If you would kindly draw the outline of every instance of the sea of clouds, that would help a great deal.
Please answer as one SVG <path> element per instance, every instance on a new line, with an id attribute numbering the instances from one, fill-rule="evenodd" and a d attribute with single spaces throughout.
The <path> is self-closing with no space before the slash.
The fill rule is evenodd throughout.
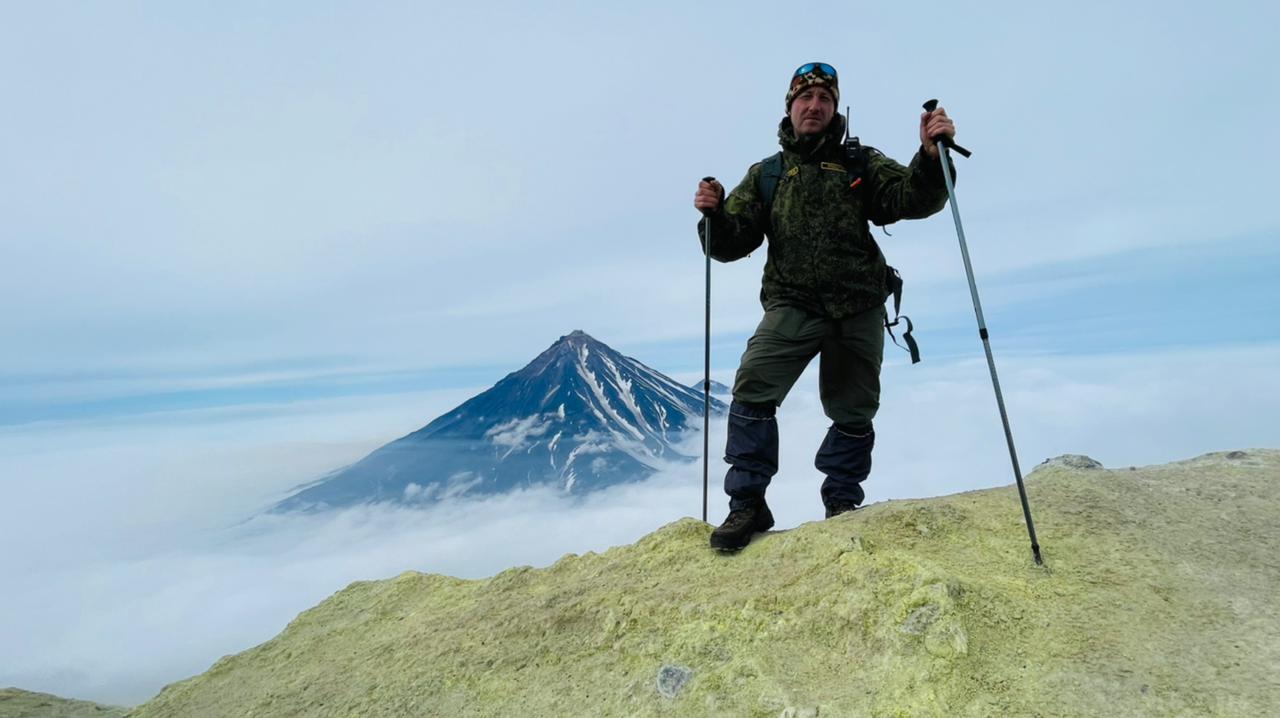
<path id="1" fill-rule="evenodd" d="M 480 389 L 434 392 L 11 427 L 0 432 L 0 565 L 7 584 L 0 598 L 0 684 L 117 704 L 142 703 L 166 684 L 204 671 L 222 655 L 241 651 L 276 635 L 297 614 L 354 581 L 384 579 L 411 569 L 477 579 L 516 565 L 545 566 L 568 552 L 599 551 L 635 540 L 669 522 L 702 513 L 701 464 L 670 466 L 645 482 L 576 497 L 548 487 L 480 500 L 454 498 L 428 507 L 368 506 L 316 515 L 264 515 L 261 511 L 299 485 L 358 459 L 375 447 L 418 428 Z M 1241 347 L 1079 357 L 1021 356 L 1001 360 L 1001 377 L 1025 474 L 1046 458 L 1064 453 L 1087 453 L 1110 467 L 1166 462 L 1218 450 L 1280 445 L 1274 412 L 1280 401 L 1280 346 Z M 1012 483 L 1012 473 L 985 363 L 981 358 L 910 366 L 895 358 L 886 368 L 873 476 L 866 486 L 870 501 L 929 496 Z M 816 372 L 808 372 L 780 411 L 781 469 L 768 495 L 781 529 L 821 518 L 818 475 L 811 462 L 826 427 L 816 389 Z M 727 509 L 720 489 L 723 423 L 713 425 L 709 520 L 718 523 Z M 1046 556 L 1052 561 L 1053 536 L 1042 533 Z M 692 436 L 687 450 L 699 453 L 701 437 Z"/>

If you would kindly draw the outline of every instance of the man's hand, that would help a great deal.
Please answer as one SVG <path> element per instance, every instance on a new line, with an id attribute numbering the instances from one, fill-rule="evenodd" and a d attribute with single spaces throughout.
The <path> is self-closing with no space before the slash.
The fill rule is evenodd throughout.
<path id="1" fill-rule="evenodd" d="M 711 213 L 717 210 L 724 196 L 724 188 L 719 182 L 714 180 L 710 182 L 704 181 L 699 182 L 697 193 L 695 194 L 694 203 L 695 208 L 704 213 Z"/>
<path id="2" fill-rule="evenodd" d="M 922 113 L 920 123 L 920 140 L 926 154 L 933 159 L 938 159 L 937 139 L 943 136 L 954 138 L 955 134 L 955 124 L 947 115 L 944 108 L 939 106 L 931 112 Z"/>

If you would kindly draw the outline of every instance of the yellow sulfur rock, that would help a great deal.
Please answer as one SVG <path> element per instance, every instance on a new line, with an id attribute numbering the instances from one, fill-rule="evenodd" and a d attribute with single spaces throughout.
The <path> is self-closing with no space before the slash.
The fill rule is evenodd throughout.
<path id="1" fill-rule="evenodd" d="M 709 526 L 692 519 L 677 520 L 629 546 L 563 559 L 547 569 L 512 569 L 480 582 L 408 573 L 386 581 L 356 583 L 299 616 L 276 639 L 221 661 L 203 674 L 170 686 L 131 716 L 793 716 L 1257 716 L 1274 714 L 1280 696 L 1280 450 L 1251 450 L 1132 470 L 1107 471 L 1077 456 L 1047 463 L 1026 479 L 1047 566 L 1033 566 L 1016 490 L 1010 487 L 925 500 L 890 502 L 759 538 L 737 556 L 708 550 Z"/>
<path id="2" fill-rule="evenodd" d="M 50 694 L 27 691 L 14 688 L 2 688 L 0 692 L 0 718 L 120 718 L 126 714 L 128 709 L 121 707 L 104 705 L 86 701 L 66 699 Z"/>

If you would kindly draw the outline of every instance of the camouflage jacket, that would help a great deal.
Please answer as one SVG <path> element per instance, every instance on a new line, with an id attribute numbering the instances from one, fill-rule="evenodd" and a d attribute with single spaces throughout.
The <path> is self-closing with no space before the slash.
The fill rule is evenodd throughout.
<path id="1" fill-rule="evenodd" d="M 942 210 L 948 197 L 939 162 L 919 151 L 906 167 L 870 148 L 862 183 L 851 190 L 843 165 L 844 117 L 837 114 L 823 135 L 796 139 L 789 118 L 783 120 L 777 133 L 783 150 L 783 178 L 778 184 L 769 217 L 756 185 L 763 165 L 755 163 L 710 219 L 712 239 L 711 256 L 724 263 L 742 258 L 756 250 L 768 235 L 768 254 L 762 278 L 761 302 L 766 309 L 787 304 L 838 320 L 884 303 L 887 295 L 885 257 L 870 232 L 869 222 L 884 226 L 902 219 L 923 218 Z M 699 235 L 705 253 L 706 217 L 698 223 Z"/>

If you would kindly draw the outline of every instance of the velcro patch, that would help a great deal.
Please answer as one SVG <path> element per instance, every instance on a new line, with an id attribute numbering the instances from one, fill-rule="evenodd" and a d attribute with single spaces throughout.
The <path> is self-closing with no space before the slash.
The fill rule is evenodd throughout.
<path id="1" fill-rule="evenodd" d="M 821 169 L 826 170 L 841 172 L 846 172 L 846 168 L 840 164 L 829 162 L 821 162 Z"/>

